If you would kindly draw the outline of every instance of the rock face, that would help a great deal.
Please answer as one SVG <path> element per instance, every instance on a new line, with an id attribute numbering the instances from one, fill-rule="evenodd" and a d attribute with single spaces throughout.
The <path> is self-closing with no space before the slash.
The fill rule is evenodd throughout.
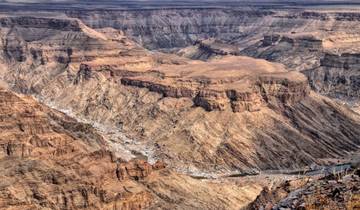
<path id="1" fill-rule="evenodd" d="M 100 28 L 111 27 L 123 31 L 127 36 L 132 37 L 140 43 L 148 48 L 154 49 L 165 48 L 185 47 L 193 44 L 200 40 L 214 38 L 228 44 L 236 45 L 244 48 L 253 44 L 260 40 L 266 35 L 276 33 L 289 33 L 318 32 L 328 34 L 336 32 L 355 34 L 351 32 L 359 30 L 358 21 L 356 12 L 336 11 L 320 11 L 288 10 L 282 9 L 272 10 L 258 9 L 236 8 L 220 8 L 206 9 L 186 8 L 166 9 L 162 8 L 161 10 L 157 9 L 119 11 L 83 10 L 74 10 L 66 11 L 67 16 L 81 19 L 84 23 L 92 28 Z"/>
<path id="2" fill-rule="evenodd" d="M 262 40 L 257 43 L 246 48 L 241 51 L 241 54 L 264 59 L 268 60 L 282 63 L 291 69 L 299 71 L 306 70 L 310 70 L 320 65 L 320 59 L 323 54 L 323 40 L 315 33 L 292 34 L 284 33 L 286 34 L 272 33 L 264 36 Z"/>
<path id="3" fill-rule="evenodd" d="M 347 101 L 355 102 L 359 101 L 358 84 L 358 78 L 359 70 L 357 66 L 357 50 L 358 42 L 356 36 L 340 34 L 327 37 L 317 37 L 311 34 L 303 35 L 291 35 L 292 38 L 284 37 L 284 35 L 275 34 L 264 37 L 261 42 L 243 50 L 241 53 L 282 63 L 289 67 L 303 72 L 308 77 L 310 84 L 314 90 L 322 94 Z"/>
<path id="4" fill-rule="evenodd" d="M 181 9 L 177 10 L 169 9 L 163 9 L 159 10 L 155 9 L 154 10 L 138 11 L 140 10 L 126 11 L 109 11 L 105 12 L 97 11 L 69 11 L 65 13 L 70 17 L 78 18 L 84 21 L 85 24 L 93 28 L 99 28 L 110 27 L 124 31 L 128 36 L 133 37 L 140 43 L 151 49 L 158 48 L 165 48 L 184 47 L 192 44 L 199 40 L 214 37 L 220 37 L 227 40 L 231 40 L 248 35 L 249 31 L 244 31 L 242 27 L 250 23 L 249 29 L 255 29 L 262 25 L 262 19 L 272 15 L 274 12 L 266 11 L 243 10 L 201 9 Z M 105 21 L 109 19 L 113 21 Z"/>
<path id="5" fill-rule="evenodd" d="M 341 97 L 356 101 L 359 99 L 360 95 L 359 85 L 360 83 L 360 70 L 359 61 L 360 55 L 355 53 L 346 53 L 339 55 L 330 53 L 326 53 L 321 62 L 320 67 L 305 72 L 310 79 L 310 83 L 314 89 L 321 93 L 335 97 Z M 322 81 L 321 83 L 317 81 Z"/>
<path id="6" fill-rule="evenodd" d="M 0 31 L 2 38 L 1 46 L 3 49 L 0 55 L 4 61 L 13 66 L 21 75 L 25 75 L 29 73 L 33 74 L 33 82 L 29 87 L 24 80 L 28 78 L 20 76 L 16 79 L 15 88 L 21 92 L 37 92 L 54 79 L 61 74 L 66 74 L 67 79 L 73 79 L 77 77 L 77 73 L 80 63 L 97 59 L 99 63 L 105 63 L 109 60 L 121 56 L 123 59 L 117 61 L 116 66 L 127 68 L 125 67 L 151 66 L 152 59 L 147 57 L 147 52 L 122 35 L 122 32 L 111 29 L 103 29 L 99 32 L 89 28 L 78 20 L 66 18 L 54 18 L 34 17 L 31 16 L 27 17 L 1 17 L 0 21 L 2 24 Z M 133 60 L 134 56 L 141 56 L 142 58 L 138 60 Z M 43 74 L 47 74 L 46 79 L 43 78 Z"/>

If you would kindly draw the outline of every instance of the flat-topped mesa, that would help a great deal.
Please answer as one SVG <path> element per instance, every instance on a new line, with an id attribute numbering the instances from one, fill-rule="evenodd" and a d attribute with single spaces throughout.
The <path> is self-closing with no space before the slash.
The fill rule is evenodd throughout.
<path id="1" fill-rule="evenodd" d="M 305 76 L 296 72 L 287 72 L 282 65 L 277 64 L 273 64 L 263 60 L 258 60 L 246 57 L 227 57 L 220 60 L 213 60 L 209 64 L 201 62 L 195 62 L 191 64 L 174 66 L 161 66 L 156 70 L 164 74 L 162 77 L 158 77 L 150 75 L 132 76 L 122 77 L 121 81 L 123 85 L 145 88 L 151 91 L 163 94 L 164 97 L 170 97 L 179 98 L 184 97 L 192 99 L 195 105 L 203 108 L 208 111 L 218 110 L 219 111 L 230 110 L 234 112 L 252 111 L 256 111 L 270 104 L 277 107 L 294 104 L 307 96 L 310 90 Z"/>

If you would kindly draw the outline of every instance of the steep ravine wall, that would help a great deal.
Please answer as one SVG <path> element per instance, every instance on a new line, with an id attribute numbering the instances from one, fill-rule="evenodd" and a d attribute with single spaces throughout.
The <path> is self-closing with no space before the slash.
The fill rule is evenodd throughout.
<path id="1" fill-rule="evenodd" d="M 339 98 L 343 98 L 356 101 L 360 99 L 360 54 L 356 53 L 349 53 L 339 54 L 327 53 L 321 60 L 319 67 L 314 69 L 303 72 L 308 76 L 311 86 L 316 90 L 321 93 L 334 97 Z"/>

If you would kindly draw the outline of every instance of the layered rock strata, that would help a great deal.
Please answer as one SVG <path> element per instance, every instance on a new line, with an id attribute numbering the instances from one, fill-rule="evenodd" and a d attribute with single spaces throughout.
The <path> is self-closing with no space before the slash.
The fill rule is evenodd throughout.
<path id="1" fill-rule="evenodd" d="M 194 103 L 194 105 L 201 107 L 208 111 L 221 110 L 231 110 L 234 112 L 253 111 L 257 111 L 268 104 L 279 106 L 295 104 L 306 97 L 309 93 L 310 89 L 308 87 L 306 78 L 296 72 L 288 73 L 281 65 L 273 66 L 269 63 L 262 61 L 244 57 L 231 57 L 221 60 L 208 63 L 201 63 L 164 67 L 157 68 L 159 76 L 145 76 L 141 75 L 135 76 L 126 76 L 121 79 L 121 83 L 125 85 L 150 89 L 148 90 L 162 94 L 166 97 L 183 98 L 190 98 Z"/>
<path id="2" fill-rule="evenodd" d="M 358 13 L 353 11 L 331 11 L 314 10 L 310 11 L 298 10 L 288 10 L 284 9 L 272 10 L 237 8 L 214 8 L 210 9 L 186 8 L 178 8 L 174 9 L 149 9 L 145 11 L 136 10 L 120 11 L 101 11 L 97 10 L 87 11 L 70 10 L 65 12 L 68 16 L 80 19 L 87 25 L 93 28 L 101 28 L 110 27 L 121 30 L 128 36 L 133 38 L 143 45 L 150 49 L 185 47 L 193 44 L 200 40 L 214 38 L 228 44 L 236 45 L 242 48 L 245 48 L 262 39 L 264 35 L 275 33 L 286 33 L 319 32 L 325 34 L 336 32 L 351 33 L 360 29 L 357 20 Z"/>
<path id="3" fill-rule="evenodd" d="M 356 53 L 345 53 L 341 54 L 327 53 L 321 60 L 320 67 L 316 68 L 312 70 L 305 71 L 305 73 L 310 79 L 310 83 L 314 89 L 322 93 L 333 97 L 342 98 L 349 100 L 358 101 L 360 96 L 359 83 L 360 85 L 360 55 Z M 321 83 L 317 81 L 322 81 Z"/>

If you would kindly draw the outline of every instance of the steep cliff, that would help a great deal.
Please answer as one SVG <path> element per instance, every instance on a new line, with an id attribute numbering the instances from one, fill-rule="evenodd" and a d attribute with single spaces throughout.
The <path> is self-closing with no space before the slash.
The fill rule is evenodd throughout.
<path id="1" fill-rule="evenodd" d="M 303 72 L 310 78 L 310 83 L 314 89 L 321 93 L 334 97 L 340 98 L 344 98 L 350 100 L 358 101 L 360 97 L 360 91 L 359 87 L 360 83 L 360 68 L 359 61 L 360 55 L 356 53 L 346 53 L 340 54 L 327 53 L 321 60 L 319 67 L 314 69 Z M 317 81 L 322 81 L 321 83 Z"/>
<path id="2" fill-rule="evenodd" d="M 348 102 L 350 104 L 359 102 L 359 95 L 358 91 L 359 87 L 358 78 L 359 70 L 357 64 L 359 46 L 359 36 L 352 34 L 337 33 L 328 36 L 315 33 L 309 34 L 295 34 L 291 35 L 275 34 L 265 36 L 262 41 L 243 50 L 241 54 L 249 55 L 255 57 L 282 63 L 289 67 L 302 72 L 308 77 L 311 87 L 316 91 L 322 94 Z"/>
<path id="3" fill-rule="evenodd" d="M 128 36 L 133 38 L 143 45 L 151 49 L 166 48 L 183 47 L 191 45 L 200 40 L 210 38 L 214 38 L 229 44 L 237 45 L 243 48 L 251 45 L 262 39 L 264 35 L 276 33 L 289 33 L 318 32 L 327 34 L 333 32 L 352 33 L 359 30 L 357 22 L 358 13 L 351 11 L 333 11 L 311 10 L 312 11 L 277 9 L 279 10 L 250 9 L 246 8 L 209 8 L 203 9 L 199 8 L 151 9 L 143 10 L 113 11 L 91 10 L 93 11 L 75 10 L 66 11 L 66 14 L 70 17 L 78 18 L 92 28 L 101 28 L 110 27 L 121 30 Z"/>

